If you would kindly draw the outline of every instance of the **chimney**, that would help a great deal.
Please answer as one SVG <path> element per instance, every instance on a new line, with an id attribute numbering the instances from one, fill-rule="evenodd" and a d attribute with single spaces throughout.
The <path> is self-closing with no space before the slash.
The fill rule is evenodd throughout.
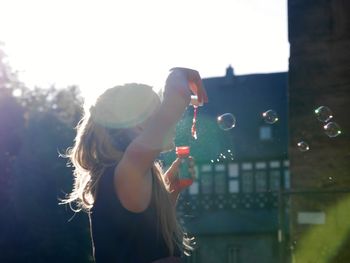
<path id="1" fill-rule="evenodd" d="M 229 66 L 226 70 L 226 77 L 229 78 L 233 78 L 234 76 L 234 70 L 230 64 Z"/>
<path id="2" fill-rule="evenodd" d="M 234 79 L 234 70 L 231 65 L 229 65 L 226 70 L 226 75 L 225 77 L 227 82 L 232 82 Z"/>

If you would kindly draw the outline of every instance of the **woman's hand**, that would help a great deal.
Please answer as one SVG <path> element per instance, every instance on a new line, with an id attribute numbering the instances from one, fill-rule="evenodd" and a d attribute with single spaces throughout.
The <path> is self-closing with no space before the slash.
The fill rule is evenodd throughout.
<path id="1" fill-rule="evenodd" d="M 167 189 L 174 197 L 176 199 L 179 193 L 192 184 L 195 179 L 195 172 L 194 165 L 195 165 L 194 161 L 192 157 L 188 157 L 189 159 L 189 172 L 190 178 L 186 178 L 186 180 L 181 180 L 181 178 L 179 178 L 179 168 L 181 161 L 180 157 L 176 159 L 164 174 L 164 181 L 166 185 Z"/>
<path id="2" fill-rule="evenodd" d="M 171 69 L 171 71 L 179 71 L 183 73 L 188 81 L 190 90 L 192 91 L 194 95 L 197 95 L 199 103 L 203 104 L 208 102 L 208 99 L 206 91 L 203 85 L 202 80 L 198 71 L 192 69 L 179 67 L 176 67 Z"/>
<path id="3" fill-rule="evenodd" d="M 166 88 L 165 92 L 167 92 L 167 89 L 173 90 L 177 90 L 185 99 L 190 99 L 189 96 L 191 92 L 198 97 L 198 102 L 201 104 L 207 103 L 208 99 L 206 91 L 203 85 L 202 80 L 198 71 L 191 69 L 179 67 L 175 67 L 170 70 L 171 72 L 168 77 L 166 83 Z"/>

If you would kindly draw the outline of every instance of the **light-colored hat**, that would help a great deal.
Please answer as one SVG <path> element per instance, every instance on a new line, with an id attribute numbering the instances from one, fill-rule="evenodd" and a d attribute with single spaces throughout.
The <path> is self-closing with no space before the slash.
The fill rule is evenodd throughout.
<path id="1" fill-rule="evenodd" d="M 122 86 L 117 86 L 109 89 L 99 96 L 94 106 L 92 106 L 90 110 L 93 120 L 97 123 L 107 128 L 117 129 L 126 128 L 132 128 L 148 119 L 160 105 L 160 100 L 157 94 L 153 91 L 152 87 L 142 84 L 130 83 L 132 84 L 126 84 Z"/>

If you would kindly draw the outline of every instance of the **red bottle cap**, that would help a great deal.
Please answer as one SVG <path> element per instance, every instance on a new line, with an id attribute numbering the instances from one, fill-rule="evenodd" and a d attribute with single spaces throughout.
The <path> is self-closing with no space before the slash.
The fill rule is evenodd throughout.
<path id="1" fill-rule="evenodd" d="M 190 147 L 188 146 L 178 146 L 180 147 L 176 147 L 176 152 L 177 156 L 181 158 L 188 157 L 190 153 Z"/>

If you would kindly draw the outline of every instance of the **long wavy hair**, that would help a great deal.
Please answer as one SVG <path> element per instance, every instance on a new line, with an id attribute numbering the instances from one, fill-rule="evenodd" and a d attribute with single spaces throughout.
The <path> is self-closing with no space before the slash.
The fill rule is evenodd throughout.
<path id="1" fill-rule="evenodd" d="M 94 105 L 85 108 L 83 116 L 76 128 L 77 133 L 72 147 L 68 148 L 65 157 L 69 158 L 70 165 L 73 166 L 73 175 L 74 179 L 72 192 L 68 194 L 65 199 L 61 200 L 61 204 L 69 204 L 73 210 L 77 212 L 82 210 L 89 213 L 94 204 L 98 189 L 98 184 L 101 177 L 107 167 L 116 166 L 123 156 L 124 151 L 132 140 L 128 135 L 129 127 L 148 118 L 154 110 L 152 103 L 156 95 L 149 86 L 138 84 L 129 84 L 127 85 L 115 87 L 106 91 L 98 97 Z M 152 186 L 153 204 L 156 208 L 158 225 L 171 255 L 173 255 L 176 247 L 182 249 L 186 255 L 192 249 L 191 240 L 186 237 L 178 223 L 174 204 L 172 202 L 168 188 L 163 179 L 161 166 L 158 162 L 154 162 L 152 169 Z M 144 102 L 149 98 L 154 98 L 148 100 L 149 104 L 146 108 L 141 109 L 143 116 L 140 118 L 140 108 L 135 110 L 131 108 L 139 104 L 134 95 L 141 93 L 140 99 Z M 119 108 L 117 102 L 124 103 L 129 99 L 133 99 L 134 103 L 127 105 L 127 109 L 122 107 L 124 112 L 128 112 L 128 118 L 117 112 Z M 133 98 L 128 98 L 128 94 L 133 94 Z M 144 97 L 147 92 L 148 96 Z"/>

